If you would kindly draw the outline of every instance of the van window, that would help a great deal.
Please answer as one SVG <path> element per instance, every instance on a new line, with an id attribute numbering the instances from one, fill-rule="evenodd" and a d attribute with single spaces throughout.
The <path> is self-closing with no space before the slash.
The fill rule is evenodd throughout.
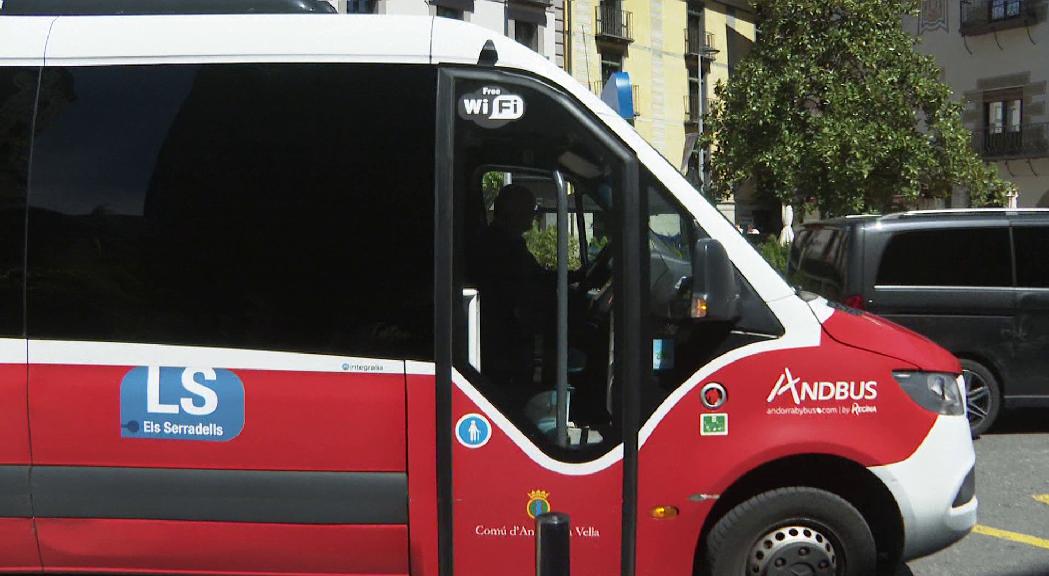
<path id="1" fill-rule="evenodd" d="M 839 228 L 827 226 L 804 228 L 804 235 L 795 240 L 796 250 L 791 251 L 796 263 L 790 280 L 800 285 L 803 289 L 815 292 L 833 300 L 841 299 L 845 284 L 845 261 L 847 253 L 847 233 Z"/>
<path id="2" fill-rule="evenodd" d="M 1041 227 L 1017 227 L 1013 229 L 1016 254 L 1017 278 L 1017 286 L 1022 287 L 1049 288 L 1049 244 L 1049 226 Z"/>
<path id="3" fill-rule="evenodd" d="M 261 349 L 393 358 L 432 359 L 434 71 L 427 67 L 331 64 L 223 64 L 54 68 L 45 69 L 35 144 L 30 210 L 28 329 L 33 338 L 126 341 Z"/>
<path id="4" fill-rule="evenodd" d="M 25 203 L 29 161 L 32 109 L 39 68 L 0 67 L 0 336 L 23 336 L 23 308 Z"/>
<path id="5" fill-rule="evenodd" d="M 984 228 L 962 228 L 910 231 L 898 233 L 890 239 L 884 251 L 878 271 L 876 284 L 886 286 L 957 286 L 1008 287 L 1012 285 L 1009 231 L 1003 227 L 988 227 Z"/>

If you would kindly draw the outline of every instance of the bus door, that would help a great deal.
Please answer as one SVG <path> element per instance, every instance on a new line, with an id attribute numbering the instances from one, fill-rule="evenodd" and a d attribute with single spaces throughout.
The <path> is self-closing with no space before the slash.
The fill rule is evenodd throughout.
<path id="1" fill-rule="evenodd" d="M 437 177 L 437 321 L 436 338 L 439 523 L 442 574 L 462 576 L 496 573 L 522 575 L 535 574 L 534 517 L 549 511 L 567 513 L 571 522 L 571 567 L 575 576 L 633 574 L 635 508 L 638 368 L 652 355 L 641 343 L 641 227 L 623 216 L 639 213 L 636 163 L 621 144 L 608 136 L 591 115 L 566 94 L 522 74 L 444 70 L 439 74 Z"/>

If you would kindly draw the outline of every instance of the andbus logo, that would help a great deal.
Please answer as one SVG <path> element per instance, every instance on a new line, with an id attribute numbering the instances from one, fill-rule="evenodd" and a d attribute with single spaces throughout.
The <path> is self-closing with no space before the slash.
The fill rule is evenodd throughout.
<path id="1" fill-rule="evenodd" d="M 789 368 L 785 368 L 768 397 L 766 402 L 771 403 L 779 396 L 789 393 L 795 405 L 799 405 L 807 401 L 846 401 L 875 400 L 878 394 L 876 381 L 815 381 L 809 382 L 793 376 Z"/>

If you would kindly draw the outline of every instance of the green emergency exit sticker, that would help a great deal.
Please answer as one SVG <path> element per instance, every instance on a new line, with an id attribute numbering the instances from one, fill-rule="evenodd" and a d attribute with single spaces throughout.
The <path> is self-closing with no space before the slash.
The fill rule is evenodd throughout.
<path id="1" fill-rule="evenodd" d="M 700 431 L 702 436 L 724 436 L 728 434 L 728 414 L 722 413 L 701 414 L 701 429 Z"/>

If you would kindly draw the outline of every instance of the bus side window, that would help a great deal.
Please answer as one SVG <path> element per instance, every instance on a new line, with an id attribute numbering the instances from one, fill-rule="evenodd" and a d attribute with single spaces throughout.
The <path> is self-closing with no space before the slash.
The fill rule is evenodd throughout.
<path id="1" fill-rule="evenodd" d="M 48 68 L 43 73 L 30 195 L 29 236 L 30 271 L 28 329 L 32 338 L 156 343 L 427 360 L 433 358 L 433 171 L 435 72 L 428 67 L 363 64 L 190 64 Z M 390 122 L 412 126 L 415 139 L 408 147 Z"/>

